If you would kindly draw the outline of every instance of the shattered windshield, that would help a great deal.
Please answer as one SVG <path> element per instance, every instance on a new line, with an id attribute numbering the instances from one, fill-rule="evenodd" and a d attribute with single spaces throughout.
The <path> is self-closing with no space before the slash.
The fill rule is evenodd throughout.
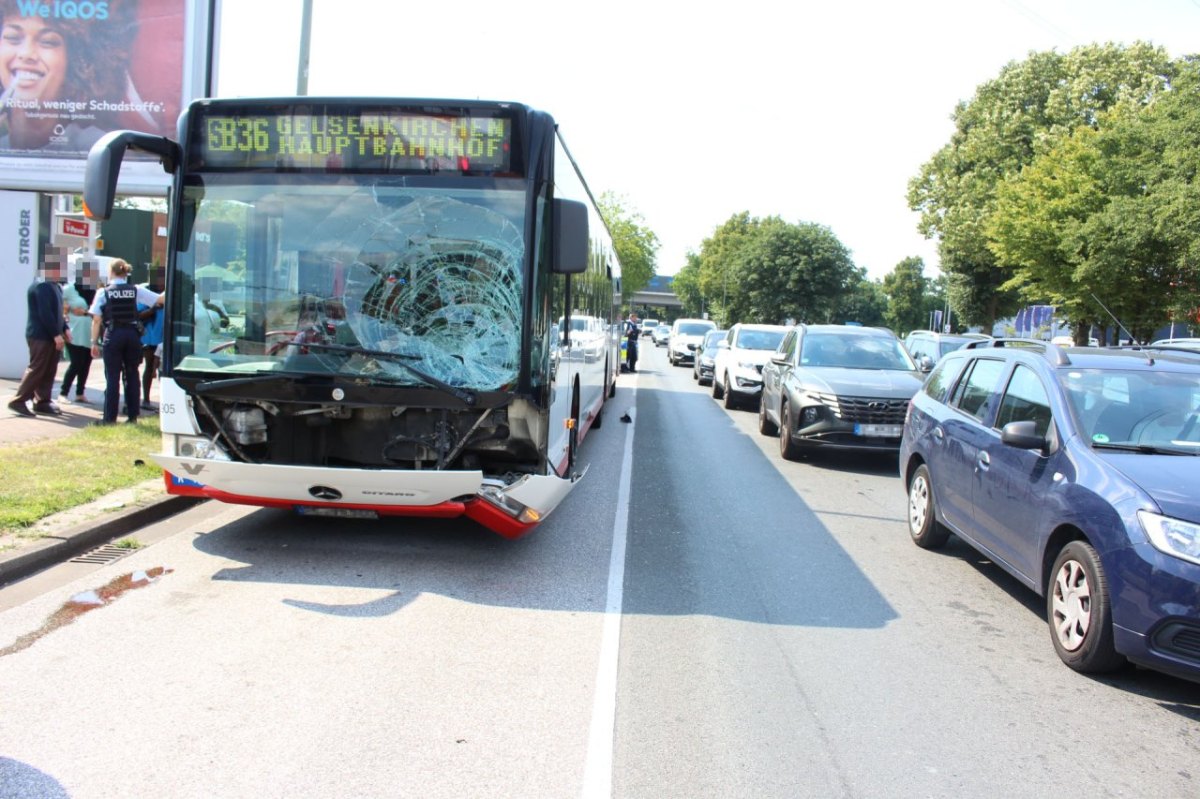
<path id="1" fill-rule="evenodd" d="M 524 190 L 520 181 L 487 181 L 488 188 L 415 187 L 395 181 L 384 185 L 370 175 L 314 185 L 311 177 L 296 177 L 292 184 L 251 185 L 209 175 L 204 186 L 187 187 L 181 200 L 192 243 L 179 256 L 172 290 L 174 363 L 177 370 L 234 375 L 276 371 L 357 377 L 417 386 L 425 375 L 452 386 L 494 391 L 515 383 L 519 367 L 524 255 Z"/>

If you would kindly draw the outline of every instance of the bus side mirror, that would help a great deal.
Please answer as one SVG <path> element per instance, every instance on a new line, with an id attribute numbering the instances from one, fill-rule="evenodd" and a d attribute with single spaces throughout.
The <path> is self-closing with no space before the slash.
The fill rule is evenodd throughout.
<path id="1" fill-rule="evenodd" d="M 84 214 L 92 219 L 106 220 L 111 217 L 122 160 L 127 149 L 139 150 L 157 156 L 166 172 L 173 173 L 180 159 L 181 151 L 177 143 L 164 137 L 134 131 L 118 130 L 105 134 L 90 149 L 86 164 L 83 200 Z"/>
<path id="2" fill-rule="evenodd" d="M 562 199 L 554 199 L 554 260 L 552 271 L 558 274 L 580 274 L 587 270 L 589 251 L 588 211 L 585 203 Z"/>

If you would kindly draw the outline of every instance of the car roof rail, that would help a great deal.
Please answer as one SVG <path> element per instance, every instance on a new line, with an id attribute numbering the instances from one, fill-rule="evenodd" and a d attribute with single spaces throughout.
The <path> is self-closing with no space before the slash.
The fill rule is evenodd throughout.
<path id="1" fill-rule="evenodd" d="M 1049 361 L 1057 366 L 1065 366 L 1070 365 L 1071 361 L 1064 349 L 1052 343 L 1039 339 L 1015 337 L 999 337 L 999 338 L 975 340 L 967 343 L 960 349 L 975 350 L 993 348 L 1018 348 L 1029 349 L 1041 354 Z"/>

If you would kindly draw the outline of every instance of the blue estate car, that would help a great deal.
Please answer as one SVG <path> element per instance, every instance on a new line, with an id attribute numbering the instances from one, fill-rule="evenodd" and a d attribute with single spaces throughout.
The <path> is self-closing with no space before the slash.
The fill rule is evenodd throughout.
<path id="1" fill-rule="evenodd" d="M 1000 339 L 971 343 L 940 361 L 912 402 L 902 435 L 899 468 L 907 490 L 909 530 L 916 545 L 936 549 L 954 533 L 1044 598 L 1053 646 L 1065 664 L 1081 672 L 1109 672 L 1128 661 L 1200 682 L 1200 444 L 1200 354 L 1154 347 L 1127 349 L 1063 348 L 1043 342 Z"/>

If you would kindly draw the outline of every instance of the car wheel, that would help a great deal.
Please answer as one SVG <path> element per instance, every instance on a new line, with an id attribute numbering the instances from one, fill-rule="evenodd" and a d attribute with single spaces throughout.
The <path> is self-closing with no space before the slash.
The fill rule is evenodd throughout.
<path id="1" fill-rule="evenodd" d="M 1061 660 L 1074 670 L 1085 673 L 1101 673 L 1115 670 L 1125 663 L 1124 657 L 1115 651 L 1109 591 L 1106 577 L 1097 552 L 1086 541 L 1077 540 L 1069 543 L 1060 551 L 1051 571 L 1051 581 L 1047 595 L 1047 618 L 1054 646 Z"/>
<path id="2" fill-rule="evenodd" d="M 791 436 L 792 424 L 790 417 L 790 407 L 785 400 L 781 407 L 779 434 L 780 452 L 782 457 L 787 460 L 797 460 L 800 455 L 800 449 L 793 441 Z"/>
<path id="3" fill-rule="evenodd" d="M 908 485 L 908 527 L 913 541 L 917 546 L 927 549 L 936 549 L 942 547 L 949 538 L 949 531 L 936 520 L 934 493 L 930 473 L 926 465 L 922 464 L 915 471 Z"/>
<path id="4" fill-rule="evenodd" d="M 758 428 L 761 435 L 768 436 L 774 436 L 778 434 L 779 430 L 778 426 L 768 418 L 766 410 L 767 404 L 764 398 L 760 398 L 758 416 Z"/>
<path id="5" fill-rule="evenodd" d="M 720 380 L 719 382 L 714 372 L 712 380 L 712 396 L 718 400 L 722 399 L 724 395 L 724 390 Z"/>
<path id="6" fill-rule="evenodd" d="M 741 403 L 736 393 L 732 388 L 729 379 L 728 373 L 726 373 L 722 391 L 724 398 L 724 407 L 727 409 L 735 409 Z"/>

